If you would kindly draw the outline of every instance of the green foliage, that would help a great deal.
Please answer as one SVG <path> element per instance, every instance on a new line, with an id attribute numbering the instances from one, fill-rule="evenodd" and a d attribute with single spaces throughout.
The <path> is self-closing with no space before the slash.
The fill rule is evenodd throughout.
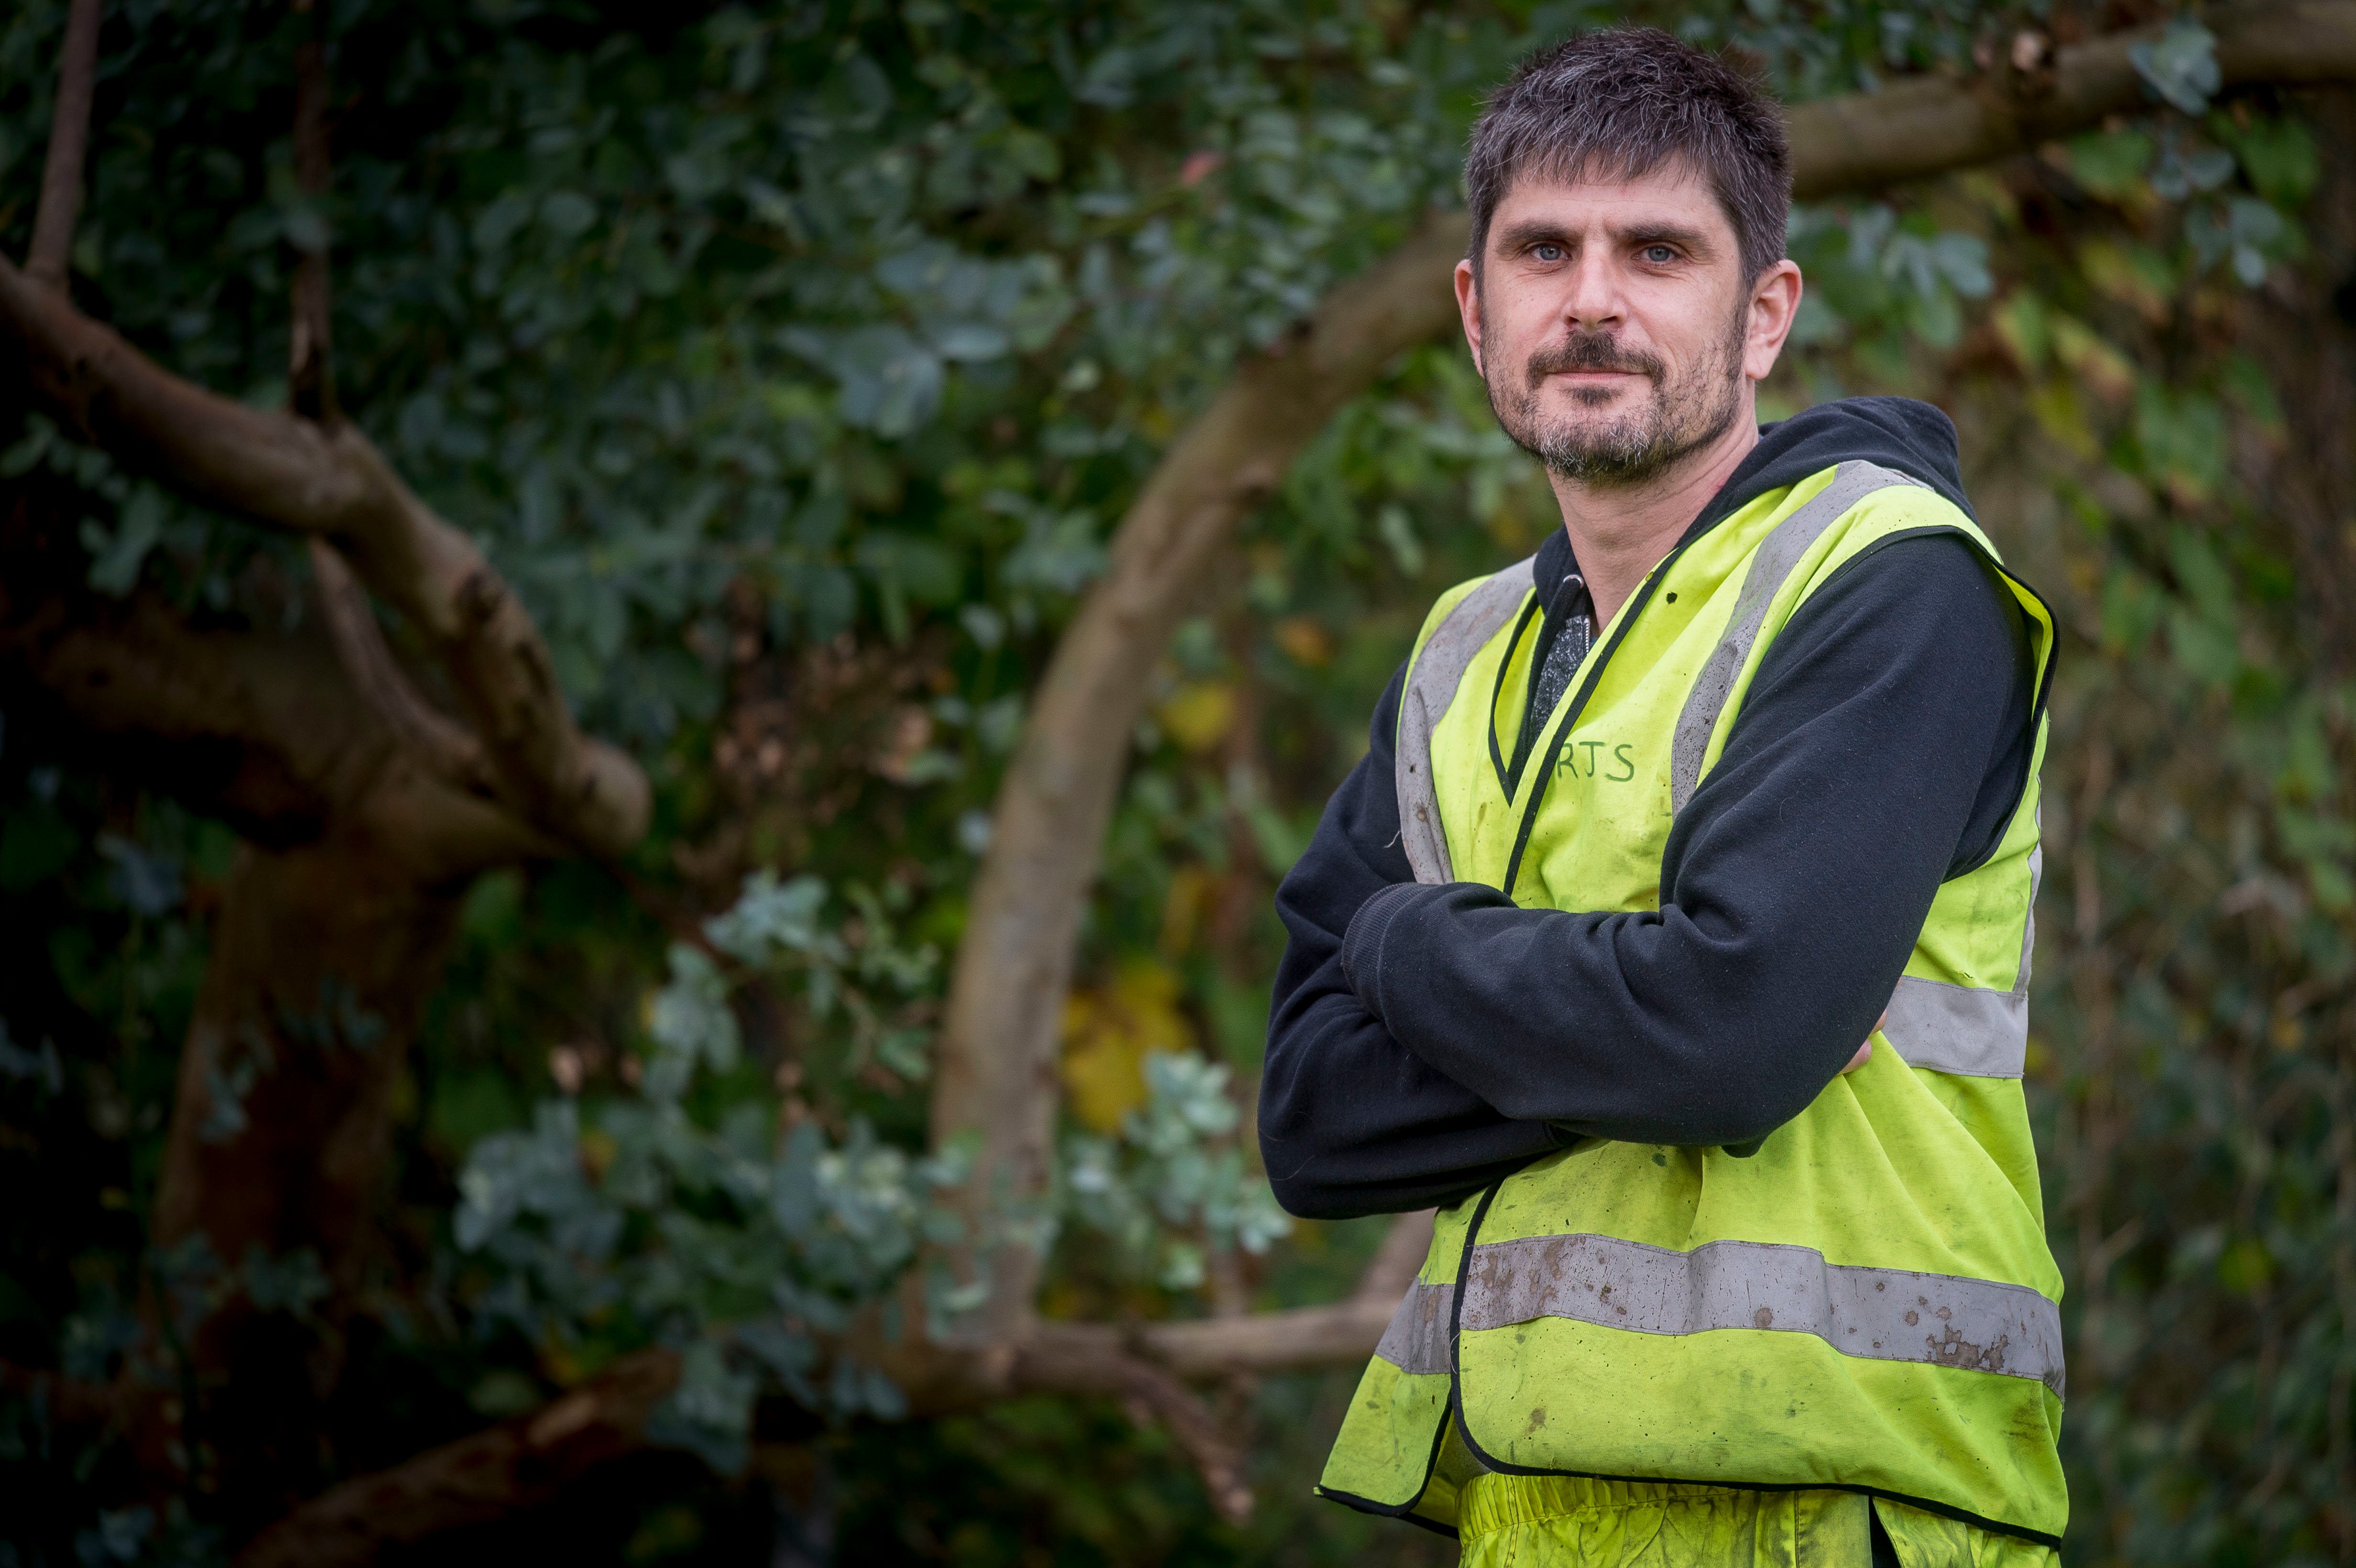
<path id="1" fill-rule="evenodd" d="M 677 1347 L 688 1370 L 664 1433 L 733 1472 L 783 1399 L 832 1420 L 847 1561 L 1427 1561 L 1430 1542 L 1299 1500 L 1350 1380 L 1280 1379 L 1230 1403 L 1258 1420 L 1262 1523 L 1216 1527 L 1167 1444 L 1100 1409 L 1036 1401 L 912 1433 L 874 1370 L 817 1355 L 818 1336 L 909 1298 L 946 1320 L 974 1303 L 942 1277 L 901 1296 L 958 1153 L 926 1154 L 924 1096 L 946 963 L 1026 694 L 1150 464 L 1225 373 L 1445 201 L 1475 100 L 1526 44 L 1624 13 L 1580 6 L 811 5 L 686 9 L 619 27 L 562 6 L 339 4 L 331 14 L 340 118 L 333 196 L 301 196 L 287 140 L 294 21 L 249 0 L 111 5 L 79 295 L 166 365 L 257 404 L 282 402 L 291 248 L 333 238 L 341 398 L 423 496 L 485 544 L 536 614 L 584 721 L 636 749 L 658 783 L 658 829 L 631 867 L 503 873 L 476 889 L 406 1093 L 395 1231 L 407 1275 L 380 1311 L 387 1386 L 426 1388 L 402 1436 L 419 1446 L 541 1403 L 634 1348 Z M 1984 516 L 2062 614 L 2031 1080 L 2072 1336 L 2073 1554 L 2090 1561 L 2211 1565 L 2329 1556 L 2351 1435 L 2348 978 L 2356 961 L 2356 807 L 2346 795 L 2351 693 L 2314 673 L 2305 555 L 2267 488 L 2288 429 L 2273 365 L 2235 341 L 2254 286 L 2306 267 L 2329 141 L 2297 112 L 2220 103 L 2206 32 L 2184 20 L 2136 57 L 2155 112 L 2001 170 L 1794 214 L 1808 304 L 1768 412 L 1855 390 L 1935 395 L 1962 422 Z M 1434 592 L 1534 547 L 1557 517 L 1457 350 L 1410 352 L 1323 433 L 1246 531 L 1231 602 L 1187 624 L 1155 674 L 1083 942 L 1067 1062 L 1108 1110 L 1067 1121 L 1049 1205 L 990 1218 L 1054 1245 L 1049 1311 L 1129 1319 L 1332 1299 L 1350 1285 L 1374 1229 L 1285 1224 L 1253 1168 L 1248 1116 L 1280 929 L 1269 906 Z M 13 713 L 0 739 L 0 1156 L 69 1200 L 11 1229 L 0 1264 L 0 1354 L 102 1376 L 118 1367 L 146 1288 L 196 1311 L 234 1290 L 299 1311 L 316 1297 L 316 1260 L 143 1253 L 162 1125 L 231 840 L 124 786 L 57 769 L 58 738 Z M 193 507 L 29 421 L 0 432 L 0 478 L 40 471 L 78 487 L 91 586 L 232 620 L 241 573 L 303 570 L 284 542 Z M 1748 4 L 1646 16 L 1751 52 L 1796 97 L 1969 64 L 2023 19 L 1971 5 Z M 209 1550 L 190 1517 L 126 1511 L 117 1472 L 39 1450 L 27 1406 L 8 1405 L 0 1430 L 33 1561 L 157 1560 Z M 64 5 L 36 0 L 0 24 L 0 242 L 22 253 Z M 683 1561 L 706 1548 L 682 1493 L 648 1492 L 606 1553 Z"/>
<path id="2" fill-rule="evenodd" d="M 898 1417 L 905 1403 L 881 1373 L 842 1359 L 825 1371 L 813 1335 L 843 1333 L 858 1309 L 881 1298 L 926 1240 L 953 1243 L 962 1232 L 955 1216 L 934 1206 L 930 1194 L 964 1178 L 955 1155 L 916 1161 L 856 1118 L 840 1141 L 804 1120 L 780 1136 L 776 1112 L 724 1082 L 742 1063 L 728 982 L 704 949 L 673 945 L 668 983 L 649 998 L 639 1093 L 596 1104 L 587 1125 L 573 1098 L 541 1104 L 529 1130 L 494 1135 L 475 1145 L 458 1176 L 452 1240 L 488 1275 L 459 1284 L 487 1330 L 505 1324 L 577 1376 L 621 1350 L 656 1341 L 682 1349 L 685 1374 L 670 1412 L 677 1432 L 724 1470 L 741 1469 L 755 1398 L 765 1380 L 811 1409 Z M 818 1016 L 873 1019 L 869 987 L 922 982 L 933 955 L 894 949 L 888 933 L 871 925 L 854 963 L 838 924 L 819 923 L 827 890 L 813 878 L 783 884 L 757 874 L 735 907 L 705 923 L 713 947 L 755 972 L 794 963 Z M 937 1317 L 971 1307 L 944 1277 L 930 1282 Z M 701 1069 L 717 1079 L 696 1109 L 683 1104 Z"/>

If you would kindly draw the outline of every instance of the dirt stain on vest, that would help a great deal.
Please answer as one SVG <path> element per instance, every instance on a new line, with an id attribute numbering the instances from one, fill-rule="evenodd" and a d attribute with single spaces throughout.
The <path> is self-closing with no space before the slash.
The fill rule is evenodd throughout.
<path id="1" fill-rule="evenodd" d="M 1944 1339 L 1926 1337 L 1931 1360 L 1941 1365 L 1964 1369 L 1999 1372 L 2005 1369 L 2009 1336 L 1999 1335 L 1992 1343 L 1982 1346 L 1965 1340 L 1959 1330 L 1951 1326 L 1946 1328 Z"/>

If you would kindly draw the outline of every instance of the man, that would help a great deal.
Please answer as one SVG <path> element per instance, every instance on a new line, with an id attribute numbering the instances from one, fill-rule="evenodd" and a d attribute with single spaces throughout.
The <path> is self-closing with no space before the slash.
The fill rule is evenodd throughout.
<path id="1" fill-rule="evenodd" d="M 1475 127 L 1467 167 L 1472 243 L 1455 277 L 1465 334 L 1504 428 L 1546 464 L 1565 522 L 1531 560 L 1443 595 L 1375 715 L 1370 745 L 1278 896 L 1291 939 L 1277 984 L 1259 1130 L 1275 1192 L 1297 1214 L 1333 1217 L 1441 1206 L 1433 1248 L 1354 1398 L 1319 1489 L 1331 1499 L 1458 1533 L 1468 1564 L 2048 1564 L 2067 1513 L 2055 1444 L 2063 1387 L 2057 1298 L 2021 1086 L 2051 615 L 1998 562 L 1961 491 L 1953 426 L 1931 407 L 1886 398 L 1830 403 L 1761 431 L 1754 399 L 1793 325 L 1803 280 L 1783 251 L 1790 175 L 1780 116 L 1747 80 L 1658 32 L 1591 34 L 1526 61 Z"/>

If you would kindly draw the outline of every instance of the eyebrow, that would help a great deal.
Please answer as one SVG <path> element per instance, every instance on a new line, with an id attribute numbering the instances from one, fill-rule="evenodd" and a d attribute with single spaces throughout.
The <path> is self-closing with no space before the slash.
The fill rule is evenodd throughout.
<path id="1" fill-rule="evenodd" d="M 1665 221 L 1632 224 L 1609 229 L 1612 238 L 1624 246 L 1640 247 L 1666 242 L 1681 248 L 1698 260 L 1708 261 L 1716 251 L 1705 232 L 1686 225 Z M 1501 252 L 1512 252 L 1546 241 L 1569 244 L 1574 238 L 1562 225 L 1542 219 L 1526 219 L 1496 231 L 1493 242 Z"/>

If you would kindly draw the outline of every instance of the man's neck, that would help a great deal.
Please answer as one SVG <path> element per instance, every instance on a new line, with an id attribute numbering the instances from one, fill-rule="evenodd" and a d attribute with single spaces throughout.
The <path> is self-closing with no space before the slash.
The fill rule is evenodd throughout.
<path id="1" fill-rule="evenodd" d="M 1721 436 L 1644 484 L 1626 486 L 1591 486 L 1552 475 L 1552 483 L 1579 566 L 1594 604 L 1598 632 L 1608 626 L 1643 580 L 1674 546 L 1758 442 L 1754 400 L 1747 394 L 1738 418 Z"/>

